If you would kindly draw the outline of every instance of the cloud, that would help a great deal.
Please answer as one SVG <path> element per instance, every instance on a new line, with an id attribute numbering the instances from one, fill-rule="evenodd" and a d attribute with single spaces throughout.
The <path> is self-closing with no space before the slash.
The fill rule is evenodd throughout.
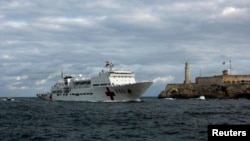
<path id="1" fill-rule="evenodd" d="M 0 59 L 4 60 L 8 60 L 14 58 L 12 56 L 5 54 L 4 54 L 0 56 Z"/>
<path id="2" fill-rule="evenodd" d="M 122 8 L 122 5 L 121 5 L 115 1 L 113 0 L 108 0 L 104 1 L 89 1 L 86 5 L 86 7 L 94 8 L 98 7 L 98 8 L 102 7 L 101 8 L 113 9 L 117 9 Z"/>
<path id="3" fill-rule="evenodd" d="M 22 21 L 9 21 L 2 24 L 3 27 L 1 28 L 5 27 L 3 28 L 8 28 L 21 29 L 26 28 L 28 24 L 26 22 Z"/>
<path id="4" fill-rule="evenodd" d="M 12 90 L 24 90 L 31 89 L 29 87 L 25 86 L 19 86 L 11 85 L 7 87 L 9 88 L 7 89 Z"/>
<path id="5" fill-rule="evenodd" d="M 225 7 L 216 13 L 212 14 L 210 17 L 211 19 L 219 22 L 228 23 L 242 23 L 249 22 L 249 18 L 250 16 L 249 11 L 249 7 L 239 7 L 227 6 L 229 7 Z"/>
<path id="6" fill-rule="evenodd" d="M 9 2 L 5 1 L 7 2 L 2 2 L 1 4 L 1 8 L 6 9 L 10 9 L 23 8 L 27 7 L 31 5 L 32 5 L 32 3 L 28 1 L 22 0 L 18 1 L 7 1 Z"/>
<path id="7" fill-rule="evenodd" d="M 28 76 L 26 75 L 22 76 L 18 76 L 16 77 L 16 81 L 18 81 L 23 80 L 28 78 Z"/>
<path id="8" fill-rule="evenodd" d="M 27 86 L 24 86 L 23 82 L 17 81 L 18 82 L 14 82 L 14 83 L 7 86 L 7 90 L 8 89 L 12 91 L 15 90 L 13 91 L 18 90 L 24 90 L 31 89 Z"/>
<path id="9" fill-rule="evenodd" d="M 170 82 L 174 80 L 174 77 L 170 75 L 171 76 L 163 77 L 157 77 L 153 79 L 153 82 L 156 83 L 164 83 L 165 84 Z"/>
<path id="10" fill-rule="evenodd" d="M 222 16 L 235 16 L 246 15 L 248 13 L 248 9 L 246 8 L 240 8 L 230 7 L 226 7 L 226 9 L 225 7 L 221 13 Z"/>
<path id="11" fill-rule="evenodd" d="M 37 80 L 35 84 L 38 85 L 42 85 L 46 83 L 48 81 L 45 79 L 41 79 L 43 80 Z"/>
<path id="12" fill-rule="evenodd" d="M 191 76 L 198 76 L 201 69 L 203 76 L 208 75 L 221 74 L 221 70 L 227 68 L 221 66 L 221 62 L 225 61 L 225 58 L 231 58 L 233 68 L 235 73 L 248 74 L 249 70 L 245 66 L 249 66 L 249 35 L 250 31 L 249 27 L 250 17 L 249 13 L 250 3 L 248 0 L 220 0 L 202 1 L 188 0 L 166 1 L 162 0 L 152 1 L 150 0 L 142 1 L 88 0 L 81 1 L 77 0 L 72 1 L 64 0 L 57 1 L 52 4 L 49 0 L 38 1 L 24 0 L 16 1 L 0 1 L 0 31 L 1 35 L 0 42 L 0 66 L 1 70 L 0 81 L 0 92 L 26 95 L 31 95 L 42 89 L 50 88 L 60 77 L 61 65 L 66 74 L 83 74 L 84 77 L 90 77 L 105 69 L 104 65 L 105 61 L 109 60 L 113 61 L 115 65 L 115 69 L 128 69 L 133 71 L 136 75 L 137 81 L 142 81 L 152 77 L 156 83 L 152 86 L 158 88 L 165 83 L 174 81 L 174 83 L 183 82 L 184 74 L 184 62 L 189 61 L 191 69 Z"/>
<path id="13" fill-rule="evenodd" d="M 75 25 L 82 26 L 92 26 L 94 23 L 90 20 L 92 19 L 88 19 L 80 17 L 71 18 L 65 17 L 44 17 L 44 18 L 37 20 L 45 24 L 54 25 L 60 26 L 61 24 L 61 26 L 66 25 L 72 25 L 77 26 Z"/>

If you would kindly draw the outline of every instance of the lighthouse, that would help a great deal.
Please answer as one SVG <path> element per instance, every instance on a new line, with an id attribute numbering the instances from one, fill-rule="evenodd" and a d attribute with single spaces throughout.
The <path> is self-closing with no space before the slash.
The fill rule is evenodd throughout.
<path id="1" fill-rule="evenodd" d="M 190 68 L 188 63 L 186 60 L 185 67 L 185 77 L 184 84 L 190 84 L 191 80 L 190 82 Z"/>

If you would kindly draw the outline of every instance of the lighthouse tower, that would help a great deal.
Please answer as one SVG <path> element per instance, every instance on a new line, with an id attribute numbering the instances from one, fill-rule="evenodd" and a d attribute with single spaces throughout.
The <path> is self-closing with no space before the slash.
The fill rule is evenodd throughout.
<path id="1" fill-rule="evenodd" d="M 185 77 L 184 84 L 190 84 L 191 80 L 190 82 L 190 68 L 188 62 L 186 62 L 185 65 Z"/>

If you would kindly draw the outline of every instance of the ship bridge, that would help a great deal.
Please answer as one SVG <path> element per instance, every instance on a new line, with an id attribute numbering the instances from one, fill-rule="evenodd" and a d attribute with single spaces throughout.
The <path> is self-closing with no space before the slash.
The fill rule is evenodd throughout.
<path id="1" fill-rule="evenodd" d="M 131 84 L 136 83 L 135 78 L 135 76 L 133 72 L 131 71 L 112 71 L 114 72 L 110 72 L 109 79 L 112 85 L 118 85 Z"/>
<path id="2" fill-rule="evenodd" d="M 97 86 L 116 85 L 123 85 L 136 83 L 135 78 L 135 76 L 133 72 L 131 71 L 113 71 L 103 72 L 103 71 L 99 73 L 100 74 L 91 78 L 92 86 Z"/>

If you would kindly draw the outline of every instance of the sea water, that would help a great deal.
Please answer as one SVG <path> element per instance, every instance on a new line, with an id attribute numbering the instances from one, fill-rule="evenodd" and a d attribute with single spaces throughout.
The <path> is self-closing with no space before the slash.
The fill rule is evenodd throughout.
<path id="1" fill-rule="evenodd" d="M 250 124 L 250 100 L 244 99 L 224 100 L 210 99 L 206 100 L 192 99 L 179 100 L 169 99 L 145 98 L 141 98 L 142 102 L 113 103 L 69 102 L 59 102 L 43 101 L 37 98 L 15 98 L 15 101 L 0 101 L 0 141 L 25 141 L 29 140 L 40 141 L 124 141 L 193 141 L 198 140 L 202 141 L 207 140 L 207 126 L 216 124 Z"/>

